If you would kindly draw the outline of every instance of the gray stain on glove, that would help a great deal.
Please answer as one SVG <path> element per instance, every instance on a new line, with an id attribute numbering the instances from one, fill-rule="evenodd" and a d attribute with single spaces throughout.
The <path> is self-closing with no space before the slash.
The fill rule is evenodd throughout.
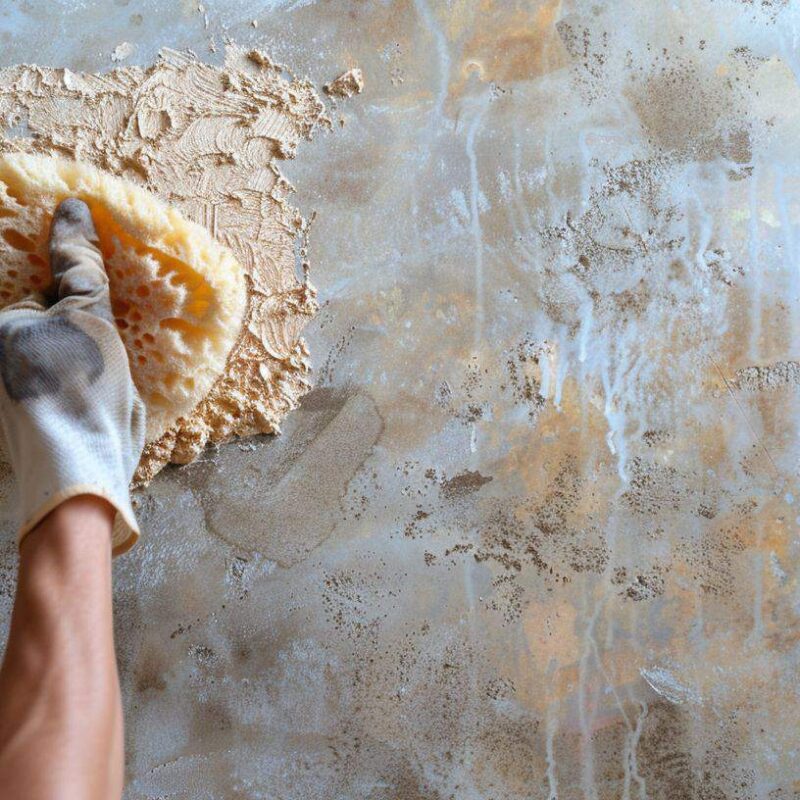
<path id="1" fill-rule="evenodd" d="M 19 324 L 9 323 L 0 329 L 0 374 L 9 397 L 17 402 L 54 394 L 83 374 L 90 386 L 103 374 L 104 360 L 100 349 L 94 340 L 75 324 L 61 317 L 44 317 L 37 320 L 27 320 Z"/>

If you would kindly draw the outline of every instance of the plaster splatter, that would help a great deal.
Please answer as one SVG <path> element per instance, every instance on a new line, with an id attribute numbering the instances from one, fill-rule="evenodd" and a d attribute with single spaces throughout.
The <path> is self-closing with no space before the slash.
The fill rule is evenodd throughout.
<path id="1" fill-rule="evenodd" d="M 349 98 L 356 94 L 360 94 L 363 90 L 364 86 L 364 82 L 362 70 L 358 68 L 353 68 L 342 74 L 331 82 L 323 87 L 325 92 L 330 96 L 342 98 Z"/>
<path id="2" fill-rule="evenodd" d="M 111 55 L 111 62 L 121 62 L 127 59 L 134 51 L 135 47 L 129 42 L 123 42 L 116 46 Z"/>

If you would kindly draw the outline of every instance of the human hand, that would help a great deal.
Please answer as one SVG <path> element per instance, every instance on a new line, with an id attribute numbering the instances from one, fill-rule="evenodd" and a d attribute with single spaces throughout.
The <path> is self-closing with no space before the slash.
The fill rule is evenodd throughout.
<path id="1" fill-rule="evenodd" d="M 132 380 L 126 352 L 113 321 L 108 283 L 89 206 L 74 197 L 60 203 L 53 216 L 49 245 L 52 280 L 48 309 L 44 297 L 33 297 L 0 311 L 0 418 L 11 463 L 19 485 L 21 505 L 20 541 L 53 509 L 68 498 L 87 493 L 107 499 L 117 511 L 113 535 L 114 553 L 122 552 L 134 544 L 140 532 L 130 503 L 129 485 L 144 445 L 145 409 Z"/>

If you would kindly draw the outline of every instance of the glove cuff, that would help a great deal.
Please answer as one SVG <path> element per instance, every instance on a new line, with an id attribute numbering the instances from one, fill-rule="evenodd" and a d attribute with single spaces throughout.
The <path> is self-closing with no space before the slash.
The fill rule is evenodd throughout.
<path id="1" fill-rule="evenodd" d="M 109 493 L 105 488 L 92 484 L 69 486 L 48 498 L 47 502 L 37 506 L 34 512 L 20 525 L 17 540 L 19 547 L 27 535 L 51 512 L 64 502 L 74 497 L 85 495 L 100 497 L 110 503 L 116 510 L 111 536 L 113 556 L 120 555 L 130 549 L 139 540 L 140 530 L 129 497 L 120 498 Z"/>

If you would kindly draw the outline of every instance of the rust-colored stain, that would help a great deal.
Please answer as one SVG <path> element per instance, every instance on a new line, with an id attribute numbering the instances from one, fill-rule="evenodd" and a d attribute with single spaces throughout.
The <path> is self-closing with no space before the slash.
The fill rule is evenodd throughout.
<path id="1" fill-rule="evenodd" d="M 502 90 L 515 82 L 531 81 L 568 66 L 569 58 L 555 27 L 561 12 L 562 0 L 551 0 L 537 4 L 534 8 L 523 8 L 497 0 L 482 0 L 474 11 L 474 22 L 464 33 L 465 38 L 460 51 L 460 69 L 453 77 L 450 89 L 451 95 L 461 95 L 465 83 L 473 73 L 483 81 L 496 83 Z"/>

